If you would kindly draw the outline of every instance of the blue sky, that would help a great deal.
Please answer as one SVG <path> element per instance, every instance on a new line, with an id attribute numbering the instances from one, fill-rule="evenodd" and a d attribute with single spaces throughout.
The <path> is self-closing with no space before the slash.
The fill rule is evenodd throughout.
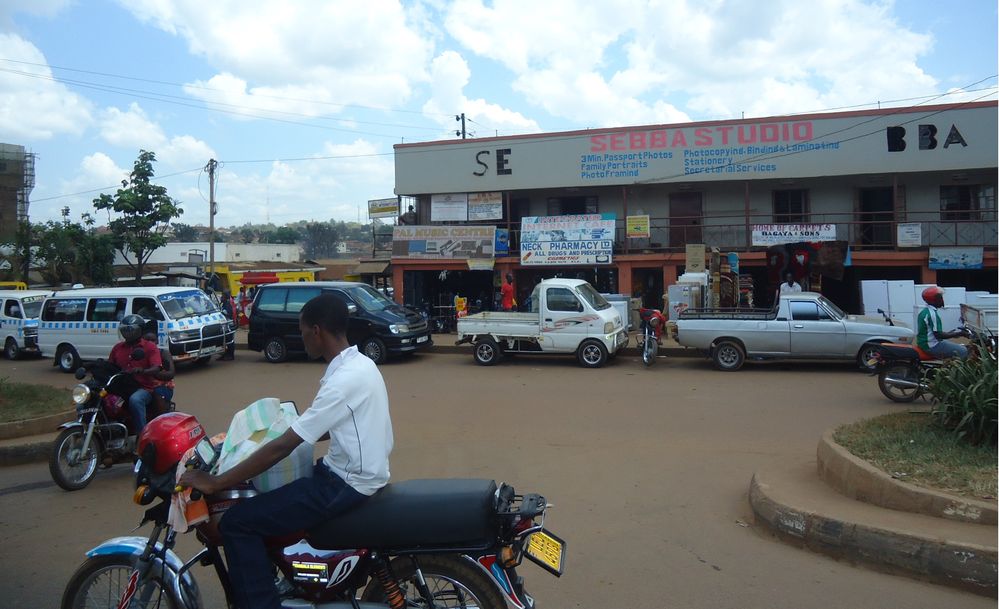
<path id="1" fill-rule="evenodd" d="M 37 155 L 32 221 L 54 220 L 67 205 L 73 218 L 92 210 L 91 199 L 126 176 L 140 148 L 156 152 L 158 179 L 185 208 L 180 223 L 208 224 L 208 182 L 201 169 L 211 157 L 220 160 L 218 226 L 311 219 L 365 220 L 366 200 L 393 195 L 392 144 L 453 137 L 454 115 L 463 111 L 474 136 L 771 115 L 789 113 L 976 99 L 997 99 L 997 4 L 990 0 L 955 0 L 945 5 L 926 1 L 774 0 L 544 1 L 423 0 L 419 2 L 308 0 L 285 2 L 166 0 L 109 1 L 0 0 L 0 142 L 22 145 Z"/>

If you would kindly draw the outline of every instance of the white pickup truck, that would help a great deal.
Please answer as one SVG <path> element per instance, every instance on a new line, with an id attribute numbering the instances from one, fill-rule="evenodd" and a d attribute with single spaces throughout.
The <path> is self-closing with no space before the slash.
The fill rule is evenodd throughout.
<path id="1" fill-rule="evenodd" d="M 487 366 L 495 364 L 506 354 L 522 353 L 541 354 L 574 354 L 582 366 L 592 368 L 601 366 L 628 343 L 628 335 L 619 312 L 586 281 L 574 279 L 548 279 L 539 283 L 531 294 L 531 312 L 485 312 L 461 318 L 457 321 L 458 344 L 472 343 L 475 362 Z"/>
<path id="2" fill-rule="evenodd" d="M 676 341 L 683 346 L 702 350 L 711 357 L 717 369 L 732 372 L 741 368 L 747 357 L 754 359 L 821 359 L 854 360 L 865 369 L 873 348 L 868 343 L 891 342 L 909 343 L 914 340 L 914 332 L 905 325 L 893 325 L 890 319 L 849 315 L 817 292 L 782 293 L 776 307 L 771 309 L 741 310 L 691 309 L 682 313 L 676 323 Z"/>

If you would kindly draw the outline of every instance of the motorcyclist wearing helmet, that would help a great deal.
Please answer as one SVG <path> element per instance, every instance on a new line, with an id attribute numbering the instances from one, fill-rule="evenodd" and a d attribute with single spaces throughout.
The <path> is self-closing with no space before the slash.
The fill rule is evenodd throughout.
<path id="1" fill-rule="evenodd" d="M 157 345 L 143 338 L 144 327 L 146 322 L 142 317 L 133 314 L 124 316 L 119 324 L 119 333 L 123 340 L 113 347 L 108 360 L 124 371 L 132 374 L 140 387 L 128 399 L 128 404 L 136 434 L 141 432 L 147 421 L 146 409 L 153 400 L 153 392 L 158 383 L 155 374 L 161 370 L 162 360 Z M 143 350 L 141 358 L 135 359 L 137 347 Z"/>
<path id="2" fill-rule="evenodd" d="M 942 322 L 938 310 L 944 306 L 944 290 L 936 286 L 932 286 L 922 291 L 922 298 L 928 304 L 919 314 L 917 318 L 917 333 L 916 340 L 919 348 L 938 358 L 943 359 L 955 357 L 965 360 L 968 356 L 968 349 L 963 345 L 947 341 L 946 339 L 962 336 L 963 332 L 959 330 L 944 332 L 942 328 Z"/>

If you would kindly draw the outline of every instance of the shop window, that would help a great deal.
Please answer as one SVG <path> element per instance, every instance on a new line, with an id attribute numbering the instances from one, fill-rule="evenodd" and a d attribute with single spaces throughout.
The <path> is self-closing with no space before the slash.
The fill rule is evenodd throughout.
<path id="1" fill-rule="evenodd" d="M 595 214 L 599 213 L 598 208 L 598 197 L 577 196 L 573 197 L 555 197 L 547 199 L 547 216 L 574 215 Z"/>
<path id="2" fill-rule="evenodd" d="M 573 293 L 569 290 L 565 288 L 550 288 L 546 290 L 547 310 L 552 311 L 581 312 L 583 308 Z"/>
<path id="3" fill-rule="evenodd" d="M 773 190 L 773 222 L 779 224 L 796 224 L 808 222 L 809 216 L 808 191 L 803 189 L 792 189 L 788 190 Z"/>
<path id="4" fill-rule="evenodd" d="M 283 288 L 262 289 L 255 305 L 256 309 L 261 311 L 282 312 L 285 310 L 285 302 L 288 290 Z"/>
<path id="5" fill-rule="evenodd" d="M 941 221 L 973 221 L 982 220 L 982 211 L 995 211 L 995 190 L 994 186 L 972 185 L 947 185 L 940 187 L 940 203 Z"/>

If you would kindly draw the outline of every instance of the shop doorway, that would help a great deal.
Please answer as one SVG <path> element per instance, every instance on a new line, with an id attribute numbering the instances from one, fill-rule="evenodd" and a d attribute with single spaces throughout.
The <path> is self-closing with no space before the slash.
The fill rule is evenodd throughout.
<path id="1" fill-rule="evenodd" d="M 494 294 L 498 289 L 494 287 L 494 271 L 467 271 L 434 270 L 430 271 L 404 271 L 404 305 L 422 312 L 433 322 L 432 326 L 444 331 L 453 331 L 455 322 L 454 300 L 456 296 L 467 298 L 468 313 L 476 313 L 487 310 L 493 310 Z"/>
<path id="2" fill-rule="evenodd" d="M 702 201 L 702 192 L 679 192 L 669 194 L 669 209 L 670 217 L 669 240 L 668 246 L 672 249 L 684 248 L 687 243 L 702 243 L 702 222 L 703 218 Z"/>
<path id="3" fill-rule="evenodd" d="M 892 187 L 861 189 L 859 193 L 859 219 L 862 223 L 860 229 L 860 243 L 870 248 L 891 248 L 894 244 L 893 233 L 894 207 Z"/>
<path id="4" fill-rule="evenodd" d="M 636 268 L 632 270 L 632 297 L 640 298 L 642 303 L 642 308 L 650 308 L 662 310 L 663 306 L 663 294 L 665 293 L 663 281 L 663 271 L 661 267 L 658 268 Z"/>

